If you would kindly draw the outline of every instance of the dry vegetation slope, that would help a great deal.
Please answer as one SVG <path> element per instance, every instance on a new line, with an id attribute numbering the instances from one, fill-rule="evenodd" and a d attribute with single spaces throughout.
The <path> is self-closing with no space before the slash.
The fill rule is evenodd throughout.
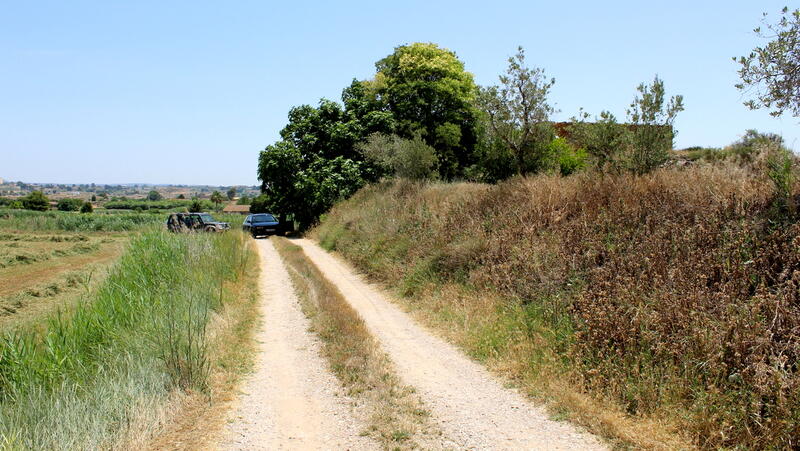
<path id="1" fill-rule="evenodd" d="M 476 357 L 516 379 L 531 392 L 554 400 L 560 414 L 569 416 L 610 437 L 644 447 L 690 445 L 708 448 L 733 446 L 764 447 L 793 447 L 800 435 L 800 377 L 795 366 L 800 348 L 800 307 L 797 288 L 800 281 L 800 225 L 775 216 L 771 187 L 766 180 L 734 167 L 700 167 L 683 170 L 661 170 L 647 176 L 600 177 L 587 174 L 564 178 L 545 176 L 513 180 L 494 186 L 467 184 L 417 184 L 401 181 L 370 186 L 333 209 L 314 233 L 324 246 L 342 253 L 369 274 L 397 288 L 430 323 L 438 326 Z"/>

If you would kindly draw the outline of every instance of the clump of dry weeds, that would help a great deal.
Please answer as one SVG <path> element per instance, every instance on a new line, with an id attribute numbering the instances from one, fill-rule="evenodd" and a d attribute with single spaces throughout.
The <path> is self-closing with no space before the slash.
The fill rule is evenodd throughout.
<path id="1" fill-rule="evenodd" d="M 733 447 L 797 447 L 800 427 L 800 377 L 796 363 L 800 353 L 800 227 L 795 218 L 775 217 L 775 194 L 767 179 L 735 166 L 664 169 L 642 177 L 584 174 L 567 178 L 544 176 L 514 179 L 495 186 L 467 184 L 422 184 L 396 180 L 368 187 L 333 209 L 314 233 L 325 247 L 337 250 L 374 277 L 399 288 L 402 294 L 413 297 L 415 306 L 438 313 L 442 325 L 457 326 L 465 299 L 441 294 L 454 284 L 477 299 L 492 292 L 494 314 L 462 326 L 459 341 L 471 354 L 513 367 L 512 376 L 539 381 L 532 389 L 548 391 L 546 374 L 563 376 L 596 400 L 613 400 L 616 409 L 631 418 L 659 424 L 688 436 L 694 445 L 704 448 Z M 645 445 L 650 438 L 610 431 L 630 443 Z"/>

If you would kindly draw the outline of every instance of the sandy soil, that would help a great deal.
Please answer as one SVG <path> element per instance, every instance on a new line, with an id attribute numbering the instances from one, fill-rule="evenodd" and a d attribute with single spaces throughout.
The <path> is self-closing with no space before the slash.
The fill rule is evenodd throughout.
<path id="1" fill-rule="evenodd" d="M 379 449 L 378 445 L 360 433 L 366 428 L 354 411 L 351 400 L 344 395 L 338 382 L 329 370 L 319 351 L 320 345 L 309 330 L 309 322 L 301 311 L 288 274 L 270 240 L 259 240 L 258 245 L 262 270 L 261 281 L 263 324 L 257 333 L 258 355 L 253 373 L 245 382 L 239 405 L 229 423 L 221 448 L 240 450 L 346 450 Z"/>
<path id="2" fill-rule="evenodd" d="M 416 388 L 444 435 L 464 449 L 550 450 L 557 449 L 606 449 L 599 440 L 567 423 L 550 420 L 544 410 L 531 404 L 518 392 L 505 388 L 481 366 L 465 356 L 452 345 L 438 338 L 417 324 L 405 313 L 389 301 L 387 296 L 377 288 L 363 281 L 353 269 L 309 240 L 295 240 L 328 279 L 332 281 L 363 318 L 372 334 L 376 336 L 397 367 L 398 373 L 403 382 Z"/>

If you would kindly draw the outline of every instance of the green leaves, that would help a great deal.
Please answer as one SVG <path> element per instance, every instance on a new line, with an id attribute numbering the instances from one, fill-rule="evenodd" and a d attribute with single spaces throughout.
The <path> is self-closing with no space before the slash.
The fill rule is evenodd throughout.
<path id="1" fill-rule="evenodd" d="M 755 97 L 746 101 L 745 105 L 751 109 L 768 108 L 772 116 L 779 116 L 788 110 L 792 116 L 800 116 L 800 9 L 791 10 L 784 6 L 778 22 L 774 25 L 766 22 L 766 12 L 763 19 L 767 32 L 758 27 L 753 30 L 760 38 L 772 39 L 763 46 L 756 48 L 747 56 L 732 59 L 741 66 L 738 72 L 742 82 L 735 85 L 737 89 L 747 93 L 753 92 Z"/>
<path id="2" fill-rule="evenodd" d="M 542 68 L 526 66 L 524 49 L 520 46 L 516 55 L 509 58 L 506 74 L 499 77 L 500 85 L 481 88 L 478 97 L 478 103 L 488 118 L 490 132 L 512 150 L 515 156 L 517 173 L 522 174 L 534 169 L 526 165 L 526 160 L 541 161 L 541 155 L 536 155 L 543 149 L 542 145 L 552 139 L 552 129 L 544 125 L 549 121 L 549 116 L 555 112 L 555 108 L 549 104 L 547 99 L 550 91 L 555 82 L 554 78 L 547 79 Z"/>

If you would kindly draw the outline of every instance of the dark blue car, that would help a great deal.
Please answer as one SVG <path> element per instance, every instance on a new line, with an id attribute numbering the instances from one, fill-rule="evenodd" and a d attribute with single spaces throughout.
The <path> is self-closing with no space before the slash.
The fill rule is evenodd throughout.
<path id="1" fill-rule="evenodd" d="M 259 236 L 280 235 L 284 234 L 284 231 L 279 222 L 272 214 L 267 213 L 249 214 L 243 223 L 242 228 L 243 231 L 248 232 L 255 238 Z"/>

